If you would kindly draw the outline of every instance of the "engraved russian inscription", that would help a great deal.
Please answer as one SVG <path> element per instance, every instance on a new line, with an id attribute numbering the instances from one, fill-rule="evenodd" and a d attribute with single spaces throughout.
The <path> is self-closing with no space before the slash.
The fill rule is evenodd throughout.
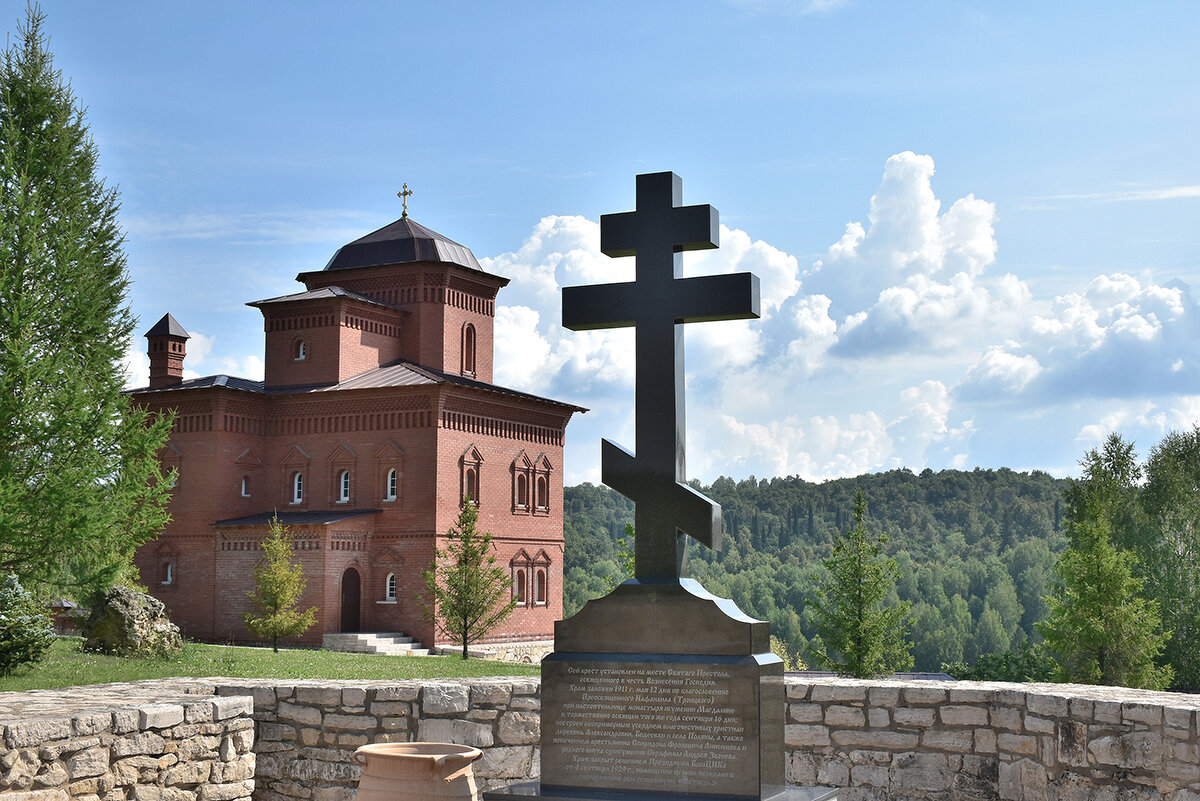
<path id="1" fill-rule="evenodd" d="M 751 744 L 757 743 L 754 715 L 747 715 L 746 703 L 754 704 L 753 692 L 739 698 L 733 689 L 747 684 L 733 680 L 740 675 L 745 679 L 745 667 L 706 664 L 666 663 L 559 662 L 542 664 L 559 679 L 544 685 L 553 697 L 545 699 L 558 712 L 544 724 L 546 759 L 570 772 L 574 786 L 619 789 L 631 788 L 679 791 L 683 786 L 702 787 L 710 793 L 736 792 Z"/>

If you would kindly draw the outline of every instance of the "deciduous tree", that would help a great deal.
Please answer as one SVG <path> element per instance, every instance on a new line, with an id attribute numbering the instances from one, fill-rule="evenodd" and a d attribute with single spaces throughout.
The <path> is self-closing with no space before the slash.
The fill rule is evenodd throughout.
<path id="1" fill-rule="evenodd" d="M 169 419 L 150 419 L 121 395 L 125 378 L 121 362 L 135 324 L 126 300 L 128 284 L 116 193 L 97 176 L 97 153 L 80 106 L 46 48 L 42 14 L 33 7 L 0 61 L 0 480 L 0 570 L 14 572 L 28 588 L 82 599 L 129 570 L 135 546 L 155 536 L 169 519 L 164 509 L 169 488 L 159 475 L 156 454 L 170 430 Z"/>
<path id="2" fill-rule="evenodd" d="M 293 561 L 292 536 L 276 517 L 270 522 L 268 534 L 262 544 L 264 559 L 255 567 L 254 574 L 256 589 L 249 594 L 258 612 L 245 613 L 243 618 L 249 630 L 257 636 L 270 640 L 274 651 L 278 653 L 278 643 L 281 638 L 301 635 L 315 623 L 316 607 L 300 612 L 298 608 L 306 583 L 302 565 Z"/>
<path id="3" fill-rule="evenodd" d="M 427 618 L 454 643 L 461 646 L 462 659 L 468 659 L 468 645 L 483 637 L 511 614 L 517 603 L 511 593 L 512 581 L 505 569 L 498 565 L 492 550 L 492 534 L 477 529 L 478 516 L 474 504 L 465 498 L 456 526 L 446 532 L 446 548 L 436 550 L 433 565 L 422 573 L 428 594 L 419 598 Z"/>
<path id="4" fill-rule="evenodd" d="M 897 571 L 895 561 L 881 557 L 881 548 L 886 542 L 886 536 L 871 536 L 867 531 L 865 520 L 868 505 L 860 489 L 854 503 L 854 527 L 845 535 L 835 537 L 832 555 L 822 561 L 829 575 L 819 582 L 817 594 L 811 606 L 822 643 L 816 655 L 822 664 L 840 673 L 862 678 L 874 677 L 909 668 L 913 662 L 910 643 L 906 639 L 910 611 L 908 601 L 886 607 L 885 602 L 895 585 Z"/>

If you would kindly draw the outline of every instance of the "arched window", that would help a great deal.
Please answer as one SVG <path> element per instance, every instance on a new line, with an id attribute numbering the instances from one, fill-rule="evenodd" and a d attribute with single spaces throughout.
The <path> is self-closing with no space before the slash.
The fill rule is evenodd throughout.
<path id="1" fill-rule="evenodd" d="M 515 576 L 514 588 L 515 590 L 515 599 L 519 606 L 526 604 L 526 571 L 522 568 L 517 568 Z"/>
<path id="2" fill-rule="evenodd" d="M 545 476 L 538 476 L 536 486 L 536 502 L 537 508 L 543 510 L 548 508 L 548 482 Z"/>
<path id="3" fill-rule="evenodd" d="M 385 599 L 388 600 L 395 601 L 397 597 L 397 581 L 395 573 L 388 573 L 385 582 Z"/>
<path id="4" fill-rule="evenodd" d="M 476 467 L 468 467 L 465 472 L 465 493 L 467 500 L 477 506 L 479 503 L 479 489 L 478 472 Z"/>
<path id="5" fill-rule="evenodd" d="M 339 475 L 338 488 L 338 503 L 347 503 L 350 499 L 350 472 L 347 470 L 342 470 Z"/>
<path id="6" fill-rule="evenodd" d="M 250 493 L 249 486 L 248 476 L 243 476 L 241 479 L 241 497 L 250 497 Z"/>
<path id="7" fill-rule="evenodd" d="M 160 572 L 162 585 L 169 585 L 173 583 L 173 563 L 170 561 L 163 561 Z"/>
<path id="8" fill-rule="evenodd" d="M 292 499 L 291 503 L 298 504 L 303 501 L 303 477 L 301 472 L 297 471 L 292 475 Z"/>
<path id="9" fill-rule="evenodd" d="M 293 357 L 295 361 L 299 361 L 306 360 L 307 356 L 307 345 L 305 340 L 301 339 L 297 339 L 294 344 L 293 349 Z"/>
<path id="10" fill-rule="evenodd" d="M 397 499 L 398 483 L 398 473 L 395 467 L 388 470 L 386 478 L 385 495 L 384 500 L 392 501 Z"/>
<path id="11" fill-rule="evenodd" d="M 546 570 L 539 568 L 536 572 L 535 576 L 534 599 L 535 605 L 545 605 L 547 602 L 547 577 Z"/>
<path id="12" fill-rule="evenodd" d="M 528 480 L 525 474 L 518 474 L 516 478 L 516 506 L 519 508 L 526 508 L 528 504 Z"/>
<path id="13" fill-rule="evenodd" d="M 468 323 L 464 326 L 463 333 L 462 372 L 466 375 L 474 375 L 476 371 L 476 331 L 472 324 Z"/>

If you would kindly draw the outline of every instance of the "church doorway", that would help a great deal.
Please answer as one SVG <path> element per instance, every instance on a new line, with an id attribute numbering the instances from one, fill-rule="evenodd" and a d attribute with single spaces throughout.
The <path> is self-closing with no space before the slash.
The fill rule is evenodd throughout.
<path id="1" fill-rule="evenodd" d="M 344 633 L 357 633 L 360 629 L 360 599 L 361 583 L 360 576 L 357 570 L 351 567 L 343 573 L 341 585 L 341 610 L 340 631 Z"/>

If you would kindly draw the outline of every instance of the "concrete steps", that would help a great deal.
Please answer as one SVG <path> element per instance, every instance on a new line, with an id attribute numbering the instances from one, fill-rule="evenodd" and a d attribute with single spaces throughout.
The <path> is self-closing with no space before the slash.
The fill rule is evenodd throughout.
<path id="1" fill-rule="evenodd" d="M 323 635 L 322 647 L 326 650 L 357 653 L 373 653 L 395 655 L 425 656 L 430 654 L 430 649 L 425 648 L 411 637 L 403 634 L 383 633 L 328 633 Z"/>

